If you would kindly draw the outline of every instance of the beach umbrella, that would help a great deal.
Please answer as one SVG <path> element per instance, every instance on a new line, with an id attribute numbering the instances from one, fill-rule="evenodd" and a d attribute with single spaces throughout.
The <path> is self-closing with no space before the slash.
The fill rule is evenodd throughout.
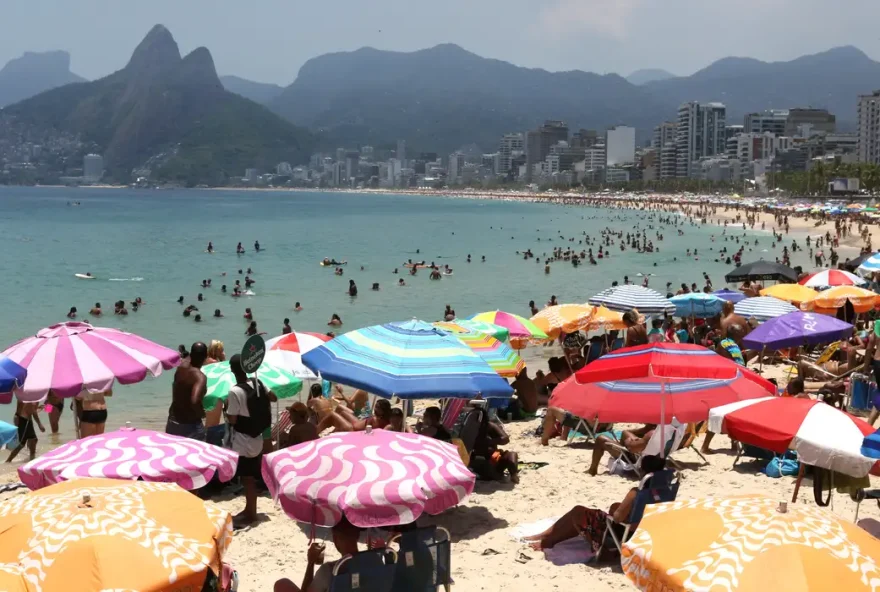
<path id="1" fill-rule="evenodd" d="M 743 340 L 746 347 L 760 350 L 765 348 L 771 350 L 809 345 L 825 344 L 847 338 L 852 334 L 853 326 L 837 319 L 823 314 L 796 311 L 767 321 L 748 334 Z"/>
<path id="2" fill-rule="evenodd" d="M 4 357 L 0 357 L 0 393 L 10 393 L 23 385 L 27 375 L 27 370 L 9 358 Z"/>
<path id="3" fill-rule="evenodd" d="M 867 253 L 855 258 L 846 260 L 843 264 L 842 267 L 848 271 L 855 273 L 858 267 L 864 262 L 872 257 L 878 253 Z"/>
<path id="4" fill-rule="evenodd" d="M 675 316 L 685 318 L 691 317 L 700 318 L 709 318 L 720 314 L 725 301 L 716 295 L 697 292 L 674 296 L 668 300 L 676 306 Z"/>
<path id="5" fill-rule="evenodd" d="M 840 286 L 860 286 L 867 282 L 860 277 L 847 271 L 835 269 L 827 269 L 814 272 L 803 278 L 799 282 L 800 285 L 812 288 L 818 288 Z"/>
<path id="6" fill-rule="evenodd" d="M 674 314 L 676 306 L 659 293 L 651 289 L 633 285 L 623 285 L 606 289 L 589 299 L 589 304 L 596 306 L 603 306 L 611 310 L 626 312 L 635 308 L 640 314 L 647 316 L 662 316 L 666 314 Z"/>
<path id="7" fill-rule="evenodd" d="M 201 371 L 207 376 L 207 391 L 202 404 L 207 411 L 215 408 L 218 402 L 227 400 L 230 389 L 238 382 L 231 369 L 228 360 L 202 366 Z M 268 363 L 264 360 L 256 374 L 257 378 L 280 399 L 291 398 L 302 392 L 303 381 L 295 375 L 293 371 Z"/>
<path id="8" fill-rule="evenodd" d="M 455 334 L 464 333 L 478 333 L 488 335 L 502 342 L 507 342 L 510 336 L 509 330 L 501 326 L 485 322 L 457 318 L 451 321 L 444 321 L 431 323 L 436 327 Z"/>
<path id="9" fill-rule="evenodd" d="M 790 397 L 768 397 L 730 404 L 711 409 L 709 415 L 709 431 L 716 433 L 726 433 L 734 440 L 762 448 L 780 454 L 790 450 L 797 451 L 799 462 L 857 477 L 863 477 L 871 471 L 875 461 L 863 455 L 861 451 L 864 438 L 875 430 L 867 422 L 820 401 Z"/>
<path id="10" fill-rule="evenodd" d="M 496 310 L 476 314 L 470 317 L 470 321 L 475 321 L 488 323 L 500 326 L 508 330 L 510 342 L 515 346 L 522 345 L 530 341 L 544 341 L 550 338 L 548 335 L 536 326 L 529 320 L 521 316 L 501 311 Z"/>
<path id="11" fill-rule="evenodd" d="M 20 480 L 33 491 L 58 482 L 87 477 L 174 483 L 185 489 L 192 490 L 205 486 L 217 473 L 221 482 L 234 478 L 239 456 L 230 450 L 195 440 L 154 431 L 125 427 L 118 430 L 71 441 L 46 453 L 18 468 Z"/>
<path id="12" fill-rule="evenodd" d="M 525 362 L 512 348 L 498 340 L 486 334 L 480 333 L 462 333 L 453 335 L 474 351 L 500 376 L 508 378 L 516 377 L 526 366 Z"/>
<path id="13" fill-rule="evenodd" d="M 622 318 L 623 312 L 613 311 L 603 306 L 598 306 L 594 308 L 594 313 L 587 328 L 588 331 L 594 331 L 625 330 L 627 327 Z M 640 323 L 644 323 L 644 317 L 640 315 Z"/>
<path id="14" fill-rule="evenodd" d="M 811 301 L 805 303 L 805 306 L 811 310 L 822 311 L 832 311 L 845 305 L 847 301 L 851 303 L 855 312 L 860 313 L 864 313 L 870 311 L 875 305 L 878 295 L 872 291 L 853 286 L 838 286 L 821 292 Z"/>
<path id="15" fill-rule="evenodd" d="M 741 292 L 732 290 L 724 288 L 711 293 L 723 300 L 731 302 L 735 304 L 745 299 L 747 297 Z"/>
<path id="16" fill-rule="evenodd" d="M 435 515 L 455 506 L 473 491 L 475 476 L 467 469 L 454 445 L 420 435 L 368 428 L 365 432 L 334 433 L 328 436 L 271 453 L 263 458 L 262 475 L 274 500 L 279 503 L 286 514 L 295 520 L 320 526 L 334 526 L 344 516 L 351 523 L 361 528 L 394 526 L 413 523 L 424 513 Z"/>
<path id="17" fill-rule="evenodd" d="M 735 304 L 734 309 L 735 313 L 746 318 L 754 318 L 761 322 L 787 314 L 799 310 L 787 302 L 771 297 L 755 297 L 753 298 L 747 298 Z"/>
<path id="18" fill-rule="evenodd" d="M 12 442 L 17 440 L 18 436 L 17 426 L 0 420 L 0 446 L 4 446 Z"/>
<path id="19" fill-rule="evenodd" d="M 266 341 L 266 356 L 265 361 L 276 366 L 292 371 L 299 379 L 314 380 L 318 377 L 302 364 L 301 355 L 328 341 L 333 338 L 325 334 L 302 332 L 293 332 Z"/>
<path id="20" fill-rule="evenodd" d="M 875 272 L 880 271 L 880 253 L 875 253 L 863 261 L 856 269 L 856 273 L 864 277 L 869 276 Z"/>
<path id="21" fill-rule="evenodd" d="M 77 479 L 9 498 L 0 505 L 0 589 L 7 591 L 34 592 L 90 592 L 100 590 L 135 590 L 157 592 L 205 589 L 206 579 L 219 579 L 222 562 L 232 538 L 232 520 L 229 513 L 170 483 L 100 479 Z"/>
<path id="22" fill-rule="evenodd" d="M 799 284 L 778 284 L 765 288 L 760 291 L 760 296 L 773 297 L 791 303 L 797 306 L 805 302 L 812 300 L 818 295 L 817 291 Z"/>
<path id="23" fill-rule="evenodd" d="M 83 322 L 65 322 L 42 329 L 35 336 L 23 339 L 1 353 L 29 371 L 23 385 L 15 393 L 24 402 L 36 402 L 45 399 L 51 389 L 58 397 L 74 397 L 84 390 L 97 391 L 109 391 L 117 381 L 121 384 L 132 384 L 144 380 L 148 374 L 155 376 L 180 364 L 180 353 L 133 334 L 110 328 L 99 328 Z"/>
<path id="24" fill-rule="evenodd" d="M 623 544 L 621 563 L 624 573 L 641 590 L 680 592 L 698 590 L 815 592 L 829 590 L 845 590 L 849 592 L 876 591 L 880 568 L 876 558 L 880 557 L 880 541 L 864 530 L 837 517 L 826 509 L 807 504 L 781 504 L 778 499 L 744 495 L 745 496 L 692 499 L 649 505 L 634 535 Z"/>
<path id="25" fill-rule="evenodd" d="M 864 438 L 861 447 L 861 453 L 865 456 L 874 459 L 880 459 L 880 430 L 876 431 L 873 431 Z"/>
<path id="26" fill-rule="evenodd" d="M 404 399 L 437 398 L 510 398 L 513 389 L 475 352 L 450 333 L 418 320 L 367 327 L 346 333 L 303 355 L 303 363 L 314 372 L 320 372 L 324 379 L 359 388 L 376 395 L 387 397 L 397 396 Z"/>
<path id="27" fill-rule="evenodd" d="M 545 308 L 529 319 L 551 339 L 556 339 L 562 332 L 566 334 L 588 329 L 591 319 L 595 312 L 595 307 L 585 304 L 561 304 Z"/>
<path id="28" fill-rule="evenodd" d="M 715 379 L 687 378 L 683 379 L 648 377 L 612 380 L 582 384 L 574 376 L 567 379 L 554 389 L 548 406 L 566 411 L 577 417 L 604 422 L 652 423 L 664 425 L 673 417 L 684 423 L 706 420 L 710 408 L 738 401 L 764 397 L 776 390 L 771 383 L 745 376 L 751 371 L 741 368 L 733 378 Z"/>
<path id="29" fill-rule="evenodd" d="M 730 272 L 724 278 L 728 283 L 741 282 L 748 280 L 754 280 L 797 281 L 798 274 L 790 267 L 774 262 L 761 260 L 741 265 Z"/>

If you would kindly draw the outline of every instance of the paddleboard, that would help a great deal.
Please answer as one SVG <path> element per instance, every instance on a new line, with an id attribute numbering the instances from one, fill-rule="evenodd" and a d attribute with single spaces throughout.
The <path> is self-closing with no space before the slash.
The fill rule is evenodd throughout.
<path id="1" fill-rule="evenodd" d="M 334 267 L 347 265 L 347 261 L 345 261 L 337 263 L 325 263 L 324 261 L 320 261 L 319 264 L 321 266 L 327 266 Z"/>
<path id="2" fill-rule="evenodd" d="M 75 276 L 76 277 L 80 279 L 89 279 L 87 280 L 95 279 L 95 276 L 85 275 L 87 274 L 76 273 Z"/>

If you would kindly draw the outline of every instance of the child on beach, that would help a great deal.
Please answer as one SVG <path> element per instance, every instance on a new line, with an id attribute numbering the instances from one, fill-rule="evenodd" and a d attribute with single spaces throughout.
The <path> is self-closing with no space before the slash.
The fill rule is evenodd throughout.
<path id="1" fill-rule="evenodd" d="M 36 456 L 36 448 L 38 440 L 34 427 L 35 422 L 42 433 L 46 431 L 40 420 L 39 415 L 39 408 L 37 403 L 25 403 L 18 399 L 14 418 L 14 422 L 18 430 L 18 444 L 11 453 L 6 462 L 11 463 L 21 450 L 27 445 L 29 453 L 29 460 L 34 460 Z"/>

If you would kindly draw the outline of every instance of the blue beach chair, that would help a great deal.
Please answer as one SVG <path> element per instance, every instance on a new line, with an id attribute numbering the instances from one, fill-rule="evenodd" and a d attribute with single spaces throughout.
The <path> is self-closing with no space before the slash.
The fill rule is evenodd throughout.
<path id="1" fill-rule="evenodd" d="M 441 585 L 449 592 L 452 583 L 451 572 L 451 545 L 449 532 L 441 527 L 430 526 L 416 529 L 396 535 L 390 542 L 398 544 L 398 560 L 396 567 L 392 592 L 436 592 Z"/>
<path id="2" fill-rule="evenodd" d="M 329 592 L 391 592 L 395 573 L 397 556 L 395 552 L 387 549 L 376 549 L 362 552 L 342 558 L 334 568 Z"/>

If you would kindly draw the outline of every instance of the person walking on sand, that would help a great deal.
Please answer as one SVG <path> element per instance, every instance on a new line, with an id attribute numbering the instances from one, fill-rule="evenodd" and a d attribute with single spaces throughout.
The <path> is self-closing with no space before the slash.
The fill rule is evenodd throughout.
<path id="1" fill-rule="evenodd" d="M 46 431 L 40 420 L 39 415 L 38 403 L 24 403 L 18 399 L 14 420 L 16 426 L 18 431 L 18 445 L 12 451 L 6 462 L 11 463 L 21 450 L 26 446 L 28 447 L 30 461 L 36 458 L 36 448 L 38 440 L 34 427 L 35 422 L 42 433 Z"/>
<path id="2" fill-rule="evenodd" d="M 203 441 L 207 438 L 203 421 L 205 414 L 203 406 L 203 400 L 206 393 L 206 375 L 200 370 L 207 358 L 207 345 L 202 342 L 196 342 L 191 347 L 189 354 L 176 369 L 172 386 L 172 401 L 166 426 L 166 433 Z"/>

